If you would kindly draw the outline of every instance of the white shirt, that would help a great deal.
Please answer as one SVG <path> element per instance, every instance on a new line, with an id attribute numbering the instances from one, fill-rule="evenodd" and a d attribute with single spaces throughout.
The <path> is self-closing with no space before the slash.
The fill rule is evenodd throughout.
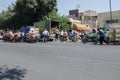
<path id="1" fill-rule="evenodd" d="M 44 30 L 42 34 L 45 35 L 49 36 L 49 33 L 46 29 L 45 32 Z"/>

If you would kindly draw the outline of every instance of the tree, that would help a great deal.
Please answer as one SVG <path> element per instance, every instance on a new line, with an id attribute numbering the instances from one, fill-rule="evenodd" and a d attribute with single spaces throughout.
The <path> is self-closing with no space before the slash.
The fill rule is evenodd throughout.
<path id="1" fill-rule="evenodd" d="M 39 17 L 39 19 L 43 20 L 44 16 L 50 15 L 48 14 L 50 13 L 54 10 L 56 9 L 57 4 L 57 0 L 37 0 L 35 1 L 39 4 L 36 6 L 36 13 Z"/>
<path id="2" fill-rule="evenodd" d="M 9 24 L 8 20 L 9 22 L 9 18 L 10 20 L 13 15 L 14 15 L 12 11 L 12 8 L 9 6 L 7 11 L 3 11 L 1 14 L 0 19 L 0 28 L 4 28 L 9 25 L 8 22 Z"/>
<path id="3" fill-rule="evenodd" d="M 69 22 L 68 18 L 63 15 L 62 17 L 61 15 L 59 22 L 60 20 L 60 24 L 63 31 L 64 30 L 68 31 L 69 29 L 68 20 Z"/>
<path id="4" fill-rule="evenodd" d="M 4 24 L 9 25 L 10 25 L 10 28 L 14 26 L 14 28 L 18 28 L 22 26 L 31 25 L 33 25 L 33 22 L 40 21 L 38 20 L 43 20 L 44 18 L 44 16 L 46 16 L 55 9 L 56 9 L 57 1 L 55 0 L 17 0 L 15 4 L 12 5 L 12 10 L 10 18 L 7 16 L 6 15 L 7 19 L 7 20 L 4 21 Z M 7 13 L 6 11 L 5 13 Z"/>
<path id="5" fill-rule="evenodd" d="M 43 17 L 49 14 L 56 6 L 56 0 L 17 0 L 15 7 L 14 5 L 14 10 L 16 13 L 15 17 L 13 18 L 17 18 L 14 20 L 17 20 L 18 24 L 21 25 L 32 25 L 33 23 L 33 22 L 41 20 L 43 20 Z"/>
<path id="6" fill-rule="evenodd" d="M 49 20 L 58 21 L 60 23 L 61 29 L 65 30 L 69 30 L 69 26 L 68 23 L 69 21 L 67 17 L 63 15 L 61 16 L 57 13 L 57 9 L 54 9 L 53 11 L 46 16 L 45 15 L 44 20 Z"/>

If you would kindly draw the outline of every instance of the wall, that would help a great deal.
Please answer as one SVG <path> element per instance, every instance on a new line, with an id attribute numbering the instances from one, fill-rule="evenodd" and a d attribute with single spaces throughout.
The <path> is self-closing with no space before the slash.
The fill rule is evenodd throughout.
<path id="1" fill-rule="evenodd" d="M 101 12 L 103 13 L 98 13 L 98 26 L 100 27 L 104 26 L 107 27 L 111 24 L 109 23 L 110 24 L 106 23 L 106 20 L 110 20 L 110 12 Z M 112 19 L 115 20 L 119 20 L 120 18 L 120 11 L 112 11 Z M 120 23 L 119 21 L 118 23 Z"/>

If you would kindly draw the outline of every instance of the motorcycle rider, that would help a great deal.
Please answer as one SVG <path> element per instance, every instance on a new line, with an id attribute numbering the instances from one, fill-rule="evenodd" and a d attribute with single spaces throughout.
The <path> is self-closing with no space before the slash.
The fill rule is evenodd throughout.
<path id="1" fill-rule="evenodd" d="M 60 36 L 62 42 L 63 41 L 67 41 L 67 35 L 68 35 L 67 31 L 63 30 L 65 31 L 62 30 L 60 34 L 61 38 Z"/>
<path id="2" fill-rule="evenodd" d="M 76 41 L 77 37 L 77 32 L 74 28 L 72 31 L 72 38 L 73 36 L 72 41 Z"/>

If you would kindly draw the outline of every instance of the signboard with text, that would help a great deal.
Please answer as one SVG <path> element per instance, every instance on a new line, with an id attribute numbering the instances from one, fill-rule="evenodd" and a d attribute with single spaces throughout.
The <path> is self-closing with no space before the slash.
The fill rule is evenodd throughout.
<path id="1" fill-rule="evenodd" d="M 78 17 L 79 11 L 80 10 L 76 9 L 74 10 L 70 10 L 69 12 L 69 16 L 72 18 Z"/>

